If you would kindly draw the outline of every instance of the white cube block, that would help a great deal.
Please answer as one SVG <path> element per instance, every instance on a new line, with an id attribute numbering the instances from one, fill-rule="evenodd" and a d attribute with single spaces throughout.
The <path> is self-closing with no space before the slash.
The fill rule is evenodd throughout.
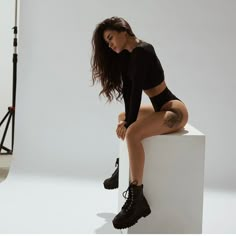
<path id="1" fill-rule="evenodd" d="M 147 199 L 151 209 L 151 214 L 145 218 L 141 218 L 138 223 L 130 228 L 122 231 L 125 233 L 134 233 L 177 234 L 182 234 L 186 233 L 193 234 L 202 234 L 203 196 L 204 182 L 205 135 L 200 132 L 189 124 L 187 124 L 184 129 L 174 133 L 154 136 L 144 139 L 143 143 L 145 154 L 145 163 L 143 180 L 144 190 L 144 194 Z M 127 188 L 129 184 L 129 163 L 128 152 L 126 142 L 121 141 L 120 148 L 119 173 L 119 211 L 126 200 L 121 195 Z"/>

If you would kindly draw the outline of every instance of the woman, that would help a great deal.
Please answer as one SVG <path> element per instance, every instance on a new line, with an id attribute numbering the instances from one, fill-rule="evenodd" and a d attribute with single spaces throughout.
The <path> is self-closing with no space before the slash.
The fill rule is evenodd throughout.
<path id="1" fill-rule="evenodd" d="M 111 17 L 99 23 L 94 31 L 92 41 L 93 51 L 91 63 L 92 66 L 93 84 L 98 81 L 102 86 L 102 90 L 99 95 L 104 94 L 110 102 L 114 97 L 118 100 L 124 99 L 125 107 L 125 112 L 118 115 L 118 123 L 116 131 L 118 138 L 126 139 L 129 154 L 130 172 L 130 185 L 127 191 L 129 193 L 126 201 L 119 214 L 113 220 L 113 224 L 115 228 L 120 229 L 129 227 L 135 224 L 140 218 L 149 215 L 151 211 L 147 201 L 143 194 L 143 186 L 142 182 L 145 156 L 143 147 L 142 140 L 147 137 L 175 132 L 183 128 L 186 124 L 188 120 L 188 112 L 185 104 L 172 93 L 168 88 L 164 79 L 164 71 L 152 45 L 136 37 L 127 21 L 119 17 Z M 118 170 L 112 176 L 112 177 L 104 182 L 104 186 L 108 188 L 113 188 L 118 186 Z M 142 90 L 150 99 L 152 105 L 141 106 Z"/>

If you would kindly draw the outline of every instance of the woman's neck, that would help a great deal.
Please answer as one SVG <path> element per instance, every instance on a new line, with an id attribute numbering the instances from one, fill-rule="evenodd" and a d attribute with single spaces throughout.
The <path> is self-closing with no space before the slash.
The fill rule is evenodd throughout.
<path id="1" fill-rule="evenodd" d="M 135 37 L 132 37 L 128 38 L 126 47 L 124 48 L 126 49 L 130 52 L 132 52 L 134 48 L 136 48 L 141 42 L 141 40 Z"/>

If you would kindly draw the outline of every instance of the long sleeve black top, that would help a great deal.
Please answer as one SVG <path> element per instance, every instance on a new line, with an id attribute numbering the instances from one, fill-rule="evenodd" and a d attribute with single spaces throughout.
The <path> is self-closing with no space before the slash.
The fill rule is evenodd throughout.
<path id="1" fill-rule="evenodd" d="M 126 121 L 125 127 L 128 128 L 132 123 L 136 121 L 138 114 L 141 102 L 142 95 L 142 91 L 152 88 L 160 84 L 164 79 L 164 71 L 158 58 L 152 45 L 148 43 L 142 41 L 131 53 L 127 50 L 123 50 L 120 54 L 121 74 L 122 78 L 123 90 L 123 96 L 125 105 Z"/>

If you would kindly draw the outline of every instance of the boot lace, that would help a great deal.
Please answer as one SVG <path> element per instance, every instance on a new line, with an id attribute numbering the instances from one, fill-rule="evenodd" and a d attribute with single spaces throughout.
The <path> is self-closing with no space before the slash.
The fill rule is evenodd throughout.
<path id="1" fill-rule="evenodd" d="M 134 204 L 134 194 L 132 186 L 133 185 L 137 184 L 137 181 L 132 181 L 134 182 L 130 183 L 129 188 L 128 186 L 127 190 L 122 193 L 123 197 L 127 200 L 126 201 L 122 208 L 124 210 L 127 212 L 131 209 Z M 128 197 L 127 195 L 128 193 Z"/>

